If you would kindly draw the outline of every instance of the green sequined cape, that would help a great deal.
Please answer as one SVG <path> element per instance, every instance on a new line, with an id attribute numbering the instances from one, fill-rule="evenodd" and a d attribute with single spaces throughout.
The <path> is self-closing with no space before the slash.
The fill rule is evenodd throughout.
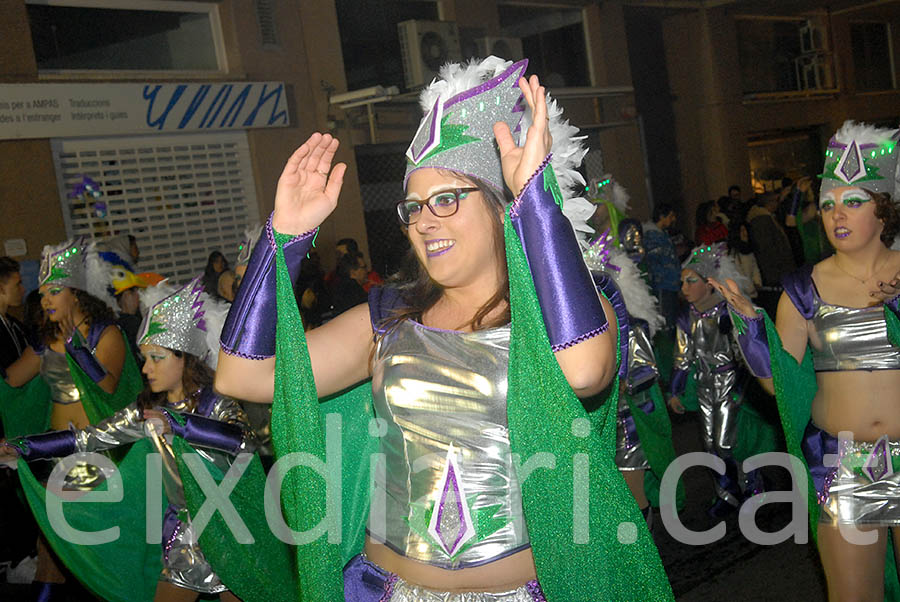
<path id="1" fill-rule="evenodd" d="M 136 444 L 118 464 L 122 480 L 122 501 L 118 503 L 82 501 L 63 505 L 63 515 L 72 529 L 93 532 L 111 527 L 119 528 L 120 537 L 109 543 L 87 546 L 73 544 L 64 537 L 63 530 L 51 524 L 47 514 L 46 497 L 50 495 L 25 462 L 18 462 L 18 471 L 25 495 L 38 523 L 54 551 L 73 574 L 91 591 L 103 599 L 118 600 L 152 599 L 160 568 L 160 545 L 144 546 L 145 521 L 143 512 L 135 512 L 134 508 L 145 508 L 144 457 L 150 448 Z M 18 436 L 41 432 L 48 427 L 52 405 L 49 389 L 41 377 L 37 376 L 21 388 L 10 387 L 4 382 L 0 387 L 1 409 L 8 436 Z M 132 402 L 143 387 L 139 370 L 130 351 L 126 351 L 125 362 L 115 393 L 106 393 L 68 356 L 69 367 L 88 419 L 94 423 L 114 413 Z M 105 482 L 95 491 L 106 492 L 109 486 Z M 127 537 L 128 533 L 138 533 L 137 538 Z"/>
<path id="2" fill-rule="evenodd" d="M 540 583 L 549 602 L 584 600 L 670 600 L 674 599 L 659 556 L 643 518 L 614 462 L 618 379 L 611 385 L 604 404 L 589 414 L 575 396 L 552 353 L 525 255 L 508 213 L 504 225 L 510 285 L 511 328 L 508 379 L 508 422 L 512 451 L 525 461 L 542 452 L 551 454 L 555 467 L 535 469 L 522 483 L 523 506 Z M 356 455 L 353 475 L 342 475 L 354 491 L 341 490 L 336 479 L 326 488 L 324 481 L 308 469 L 294 469 L 286 474 L 281 498 L 286 520 L 294 530 L 307 531 L 320 523 L 325 508 L 328 532 L 296 548 L 297 600 L 327 602 L 343 600 L 342 568 L 350 553 L 362 551 L 361 537 L 348 544 L 346 537 L 362 534 L 366 517 L 370 454 L 377 449 L 373 436 L 354 443 L 368 454 Z M 300 452 L 323 461 L 341 445 L 331 437 L 326 438 L 301 322 L 284 259 L 281 236 L 276 255 L 278 307 L 275 392 L 272 425 L 276 454 L 280 458 Z M 371 386 L 367 383 L 353 391 L 366 399 L 356 418 L 348 414 L 343 417 L 368 424 L 371 417 Z"/>
<path id="3" fill-rule="evenodd" d="M 801 448 L 805 430 L 811 418 L 811 406 L 818 388 L 812 358 L 811 350 L 808 345 L 800 365 L 785 349 L 775 326 L 767 314 L 763 311 L 771 362 L 774 387 L 788 452 L 800 460 L 807 471 L 807 499 L 812 537 L 816 541 L 819 512 L 819 505 L 814 484 Z M 894 561 L 893 546 L 889 543 L 887 547 L 885 578 L 885 600 L 900 600 L 900 585 Z M 886 306 L 884 310 L 889 338 L 894 345 L 900 346 L 900 321 Z"/>
<path id="4" fill-rule="evenodd" d="M 659 385 L 656 381 L 646 392 L 654 405 L 653 411 L 647 414 L 637 406 L 636 400 L 627 394 L 625 397 L 634 420 L 638 436 L 645 455 L 651 468 L 645 472 L 644 483 L 645 493 L 652 506 L 660 507 L 659 487 L 666 470 L 676 456 L 672 441 L 672 426 Z M 683 482 L 679 481 L 676 491 L 675 507 L 682 510 L 685 503 L 685 492 Z M 639 401 L 644 401 L 645 397 L 639 397 Z"/>

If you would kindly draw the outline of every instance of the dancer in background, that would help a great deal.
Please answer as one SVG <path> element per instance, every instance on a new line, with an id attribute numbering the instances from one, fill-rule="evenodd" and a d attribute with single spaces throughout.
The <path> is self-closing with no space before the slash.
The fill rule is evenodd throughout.
<path id="1" fill-rule="evenodd" d="M 658 383 L 659 372 L 650 340 L 666 322 L 659 312 L 656 302 L 633 260 L 622 250 L 614 246 L 611 235 L 602 235 L 583 252 L 586 262 L 604 293 L 615 309 L 620 332 L 621 363 L 619 368 L 620 390 L 617 413 L 616 463 L 648 524 L 652 529 L 654 515 L 651 506 L 660 506 L 659 485 L 669 464 L 676 457 L 672 442 L 671 424 Z M 677 500 L 663 500 L 680 507 L 684 502 L 683 488 L 679 486 Z M 648 484 L 647 471 L 651 471 Z"/>
<path id="2" fill-rule="evenodd" d="M 141 378 L 122 332 L 115 324 L 114 301 L 108 292 L 111 282 L 108 265 L 100 259 L 94 244 L 80 238 L 52 247 L 44 247 L 39 274 L 41 301 L 45 318 L 34 344 L 26 348 L 19 360 L 8 367 L 5 382 L 0 388 L 0 407 L 7 437 L 42 431 L 48 427 L 55 430 L 64 429 L 71 424 L 80 429 L 106 417 L 133 401 L 142 387 Z M 42 537 L 38 542 L 38 567 L 35 584 L 39 596 L 50 595 L 62 587 L 65 577 Z M 96 467 L 80 463 L 67 476 L 67 486 L 74 488 L 91 488 L 102 479 Z"/>
<path id="3" fill-rule="evenodd" d="M 897 559 L 900 518 L 900 464 L 895 460 L 900 452 L 900 323 L 897 318 L 900 285 L 900 253 L 890 249 L 900 229 L 898 170 L 900 132 L 848 121 L 834 134 L 827 147 L 818 207 L 826 235 L 836 252 L 827 259 L 793 273 L 784 280 L 784 291 L 778 304 L 776 325 L 744 296 L 733 282 L 714 284 L 737 313 L 732 314 L 744 358 L 763 386 L 776 395 L 789 452 L 803 460 L 809 472 L 809 511 L 831 599 L 897 599 L 900 595 L 895 566 L 884 567 L 890 529 Z M 837 462 L 827 460 L 829 453 Z"/>
<path id="4" fill-rule="evenodd" d="M 707 510 L 711 517 L 720 518 L 736 510 L 745 499 L 761 487 L 758 472 L 745 476 L 734 454 L 740 439 L 740 416 L 747 377 L 731 334 L 731 326 L 725 301 L 712 285 L 711 279 L 730 278 L 746 290 L 748 283 L 728 254 L 724 242 L 695 248 L 683 264 L 682 275 L 682 292 L 688 305 L 679 316 L 676 332 L 676 344 L 669 404 L 676 413 L 683 413 L 686 407 L 681 398 L 685 393 L 688 377 L 692 373 L 696 386 L 696 402 L 700 413 L 704 450 L 722 459 L 726 470 L 715 479 L 716 502 Z"/>
<path id="5" fill-rule="evenodd" d="M 217 390 L 245 399 L 274 403 L 273 425 L 278 456 L 302 450 L 324 458 L 325 438 L 318 400 L 359 383 L 356 413 L 366 429 L 373 407 L 378 419 L 363 437 L 375 443 L 355 452 L 367 469 L 372 450 L 384 455 L 384 466 L 375 469 L 372 503 L 357 504 L 356 534 L 368 518 L 368 535 L 340 548 L 323 539 L 296 547 L 302 599 L 391 600 L 445 599 L 522 600 L 671 599 L 672 595 L 644 521 L 613 462 L 616 361 L 615 313 L 598 294 L 584 263 L 572 227 L 559 209 L 587 217 L 594 207 L 565 196 L 584 185 L 574 169 L 585 153 L 536 78 L 522 79 L 527 62 L 513 64 L 491 57 L 480 63 L 446 66 L 420 99 L 427 114 L 408 151 L 406 196 L 396 207 L 414 255 L 411 274 L 397 287 L 371 289 L 368 301 L 303 336 L 288 277 L 297 273 L 319 225 L 335 209 L 346 165 L 331 165 L 339 143 L 328 135 L 314 134 L 288 161 L 280 179 L 271 226 L 257 247 L 224 329 Z M 283 504 L 291 525 L 315 525 L 325 503 L 323 480 L 286 475 L 293 498 Z M 535 470 L 524 481 L 511 458 L 529 458 L 540 450 L 554 453 L 555 470 Z M 590 463 L 591 477 L 577 496 L 570 476 L 583 459 Z M 622 542 L 617 535 L 622 520 L 634 527 Z M 578 399 L 598 396 L 591 414 Z M 274 310 L 277 289 L 277 339 Z"/>
<path id="6" fill-rule="evenodd" d="M 164 462 L 163 474 L 172 476 L 163 479 L 169 503 L 163 520 L 162 542 L 164 546 L 162 569 L 154 600 L 175 601 L 196 599 L 199 594 L 219 594 L 222 600 L 237 600 L 225 588 L 207 561 L 197 542 L 198 534 L 193 530 L 185 502 L 171 433 L 177 434 L 190 444 L 204 450 L 207 457 L 227 472 L 229 464 L 226 456 L 254 450 L 255 441 L 242 408 L 233 400 L 217 396 L 211 388 L 218 353 L 218 340 L 227 310 L 224 304 L 213 301 L 203 290 L 198 278 L 179 289 L 163 283 L 142 293 L 142 301 L 148 309 L 138 337 L 144 361 L 143 372 L 147 377 L 147 386 L 137 399 L 123 409 L 96 424 L 73 430 L 62 430 L 16 438 L 5 442 L 5 460 L 20 458 L 30 462 L 41 459 L 61 457 L 78 452 L 95 452 L 129 444 L 149 436 Z"/>

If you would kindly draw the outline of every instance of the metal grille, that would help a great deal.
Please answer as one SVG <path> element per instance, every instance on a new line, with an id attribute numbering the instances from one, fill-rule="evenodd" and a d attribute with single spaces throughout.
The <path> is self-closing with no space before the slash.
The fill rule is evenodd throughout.
<path id="1" fill-rule="evenodd" d="M 245 227 L 259 222 L 258 208 L 246 134 L 242 131 L 191 135 L 58 139 L 51 140 L 61 203 L 68 237 L 83 235 L 96 240 L 124 234 L 135 235 L 140 252 L 139 271 L 157 272 L 180 284 L 203 272 L 210 251 L 219 250 L 233 263 Z M 86 175 L 98 184 L 102 194 L 99 198 L 70 198 L 69 194 L 82 180 Z"/>
<path id="2" fill-rule="evenodd" d="M 409 245 L 396 217 L 395 203 L 404 196 L 403 184 L 406 162 L 405 155 L 406 145 L 384 144 L 386 145 L 357 145 L 356 154 L 372 267 L 382 275 L 388 275 L 397 271 Z"/>

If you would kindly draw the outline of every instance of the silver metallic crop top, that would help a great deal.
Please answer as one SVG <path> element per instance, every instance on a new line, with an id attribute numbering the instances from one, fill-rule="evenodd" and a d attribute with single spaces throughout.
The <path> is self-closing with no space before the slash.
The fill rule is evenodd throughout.
<path id="1" fill-rule="evenodd" d="M 384 468 L 375 470 L 375 484 L 367 529 L 369 536 L 407 557 L 445 569 L 458 569 L 485 564 L 530 546 L 524 520 L 521 492 L 511 453 L 507 424 L 507 377 L 510 331 L 508 326 L 469 333 L 431 329 L 411 320 L 403 320 L 379 339 L 374 362 L 372 386 L 376 416 L 388 425 L 379 447 L 384 456 Z"/>
<path id="2" fill-rule="evenodd" d="M 812 266 L 805 267 L 787 276 L 784 281 L 784 289 L 798 311 L 810 324 L 809 338 L 815 371 L 874 370 L 900 370 L 900 349 L 891 344 L 888 338 L 883 305 L 864 308 L 854 308 L 831 304 L 823 301 L 812 278 Z"/>
<path id="3" fill-rule="evenodd" d="M 75 384 L 70 371 L 67 357 L 65 353 L 60 353 L 53 350 L 48 346 L 43 349 L 40 354 L 41 360 L 40 375 L 49 386 L 53 402 L 66 405 L 80 402 L 80 393 Z"/>
<path id="4" fill-rule="evenodd" d="M 810 342 L 815 371 L 871 370 L 900 369 L 900 349 L 891 344 L 887 335 L 887 328 L 882 305 L 865 308 L 853 308 L 825 303 L 816 292 L 814 302 L 815 310 L 811 319 Z"/>

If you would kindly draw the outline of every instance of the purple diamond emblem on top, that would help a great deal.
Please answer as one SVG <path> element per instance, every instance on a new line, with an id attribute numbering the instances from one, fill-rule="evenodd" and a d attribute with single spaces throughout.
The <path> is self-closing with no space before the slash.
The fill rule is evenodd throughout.
<path id="1" fill-rule="evenodd" d="M 883 435 L 876 442 L 871 453 L 863 466 L 863 470 L 873 482 L 893 473 L 889 447 L 889 442 L 887 435 Z"/>
<path id="2" fill-rule="evenodd" d="M 448 450 L 443 473 L 438 489 L 438 495 L 429 525 L 428 532 L 441 546 L 445 554 L 452 558 L 466 542 L 475 537 L 475 529 L 471 518 L 463 485 L 458 475 L 460 474 L 452 444 Z"/>
<path id="3" fill-rule="evenodd" d="M 854 139 L 845 149 L 835 169 L 835 174 L 846 183 L 850 184 L 859 179 L 863 178 L 866 174 L 864 159 L 862 152 Z"/>
<path id="4" fill-rule="evenodd" d="M 443 117 L 443 104 L 439 96 L 429 113 L 422 121 L 406 153 L 407 158 L 414 164 L 418 164 L 429 152 L 440 145 L 441 132 L 440 131 L 441 122 Z"/>

